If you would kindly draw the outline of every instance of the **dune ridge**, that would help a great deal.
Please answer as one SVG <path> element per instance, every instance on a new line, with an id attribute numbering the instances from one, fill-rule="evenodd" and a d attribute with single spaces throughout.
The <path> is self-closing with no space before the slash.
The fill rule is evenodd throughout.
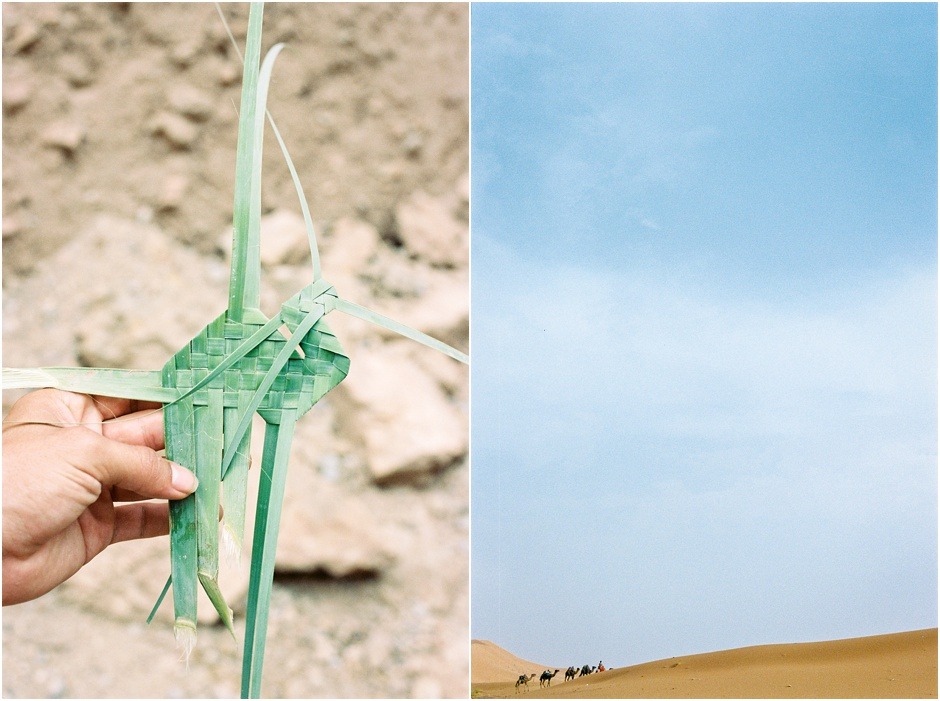
<path id="1" fill-rule="evenodd" d="M 822 642 L 765 645 L 671 658 L 612 670 L 564 682 L 563 671 L 552 681 L 551 687 L 539 688 L 537 676 L 522 693 L 544 698 L 937 698 L 937 628 L 900 633 Z M 525 661 L 489 641 L 474 640 L 471 649 L 471 693 L 476 698 L 506 698 L 516 696 L 515 681 L 520 674 L 558 668 Z"/>

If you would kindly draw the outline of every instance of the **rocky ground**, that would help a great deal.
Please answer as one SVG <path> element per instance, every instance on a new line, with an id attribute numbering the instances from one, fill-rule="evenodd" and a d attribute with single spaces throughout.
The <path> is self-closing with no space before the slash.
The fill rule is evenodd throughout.
<path id="1" fill-rule="evenodd" d="M 226 306 L 240 66 L 212 4 L 3 4 L 3 364 L 7 366 L 79 365 L 155 369 Z M 465 697 L 468 692 L 468 371 L 462 364 L 336 312 L 329 321 L 352 358 L 351 376 L 299 422 L 292 455 L 271 611 L 264 694 L 275 697 Z M 342 295 L 467 350 L 468 340 L 468 6 L 461 4 L 283 4 L 266 6 L 264 44 L 288 43 L 275 68 L 269 104 L 299 172 L 321 240 L 324 275 Z M 188 670 L 178 659 L 167 610 L 149 627 L 143 622 L 168 573 L 167 539 L 115 545 L 48 597 L 3 610 L 3 694 L 7 697 L 226 697 L 239 693 L 240 650 L 224 629 L 207 616 Z M 262 250 L 263 308 L 269 314 L 311 279 L 307 246 L 292 181 L 269 130 L 264 161 Z M 238 615 L 244 608 L 247 566 L 229 565 L 221 581 Z M 247 29 L 247 6 L 223 6 L 239 42 Z M 18 396 L 7 391 L 4 409 Z"/>

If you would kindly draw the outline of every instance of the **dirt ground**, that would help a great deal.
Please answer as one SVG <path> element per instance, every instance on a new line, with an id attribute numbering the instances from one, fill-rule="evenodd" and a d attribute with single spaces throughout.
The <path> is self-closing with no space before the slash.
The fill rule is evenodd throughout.
<path id="1" fill-rule="evenodd" d="M 225 307 L 241 68 L 213 4 L 38 4 L 3 3 L 3 365 L 18 367 L 77 365 L 155 369 Z M 270 618 L 263 693 L 270 697 L 467 697 L 469 674 L 467 369 L 434 352 L 334 314 L 329 322 L 351 354 L 351 376 L 297 425 Z M 468 6 L 464 4 L 338 4 L 270 3 L 265 8 L 264 48 L 287 42 L 275 69 L 268 104 L 300 174 L 322 245 L 324 275 L 342 295 L 467 350 L 469 333 L 468 266 Z M 113 546 L 72 580 L 43 599 L 3 610 L 3 696 L 8 697 L 231 697 L 239 692 L 240 650 L 224 629 L 207 618 L 188 669 L 179 661 L 166 612 L 149 627 L 143 623 L 170 567 L 166 539 Z M 294 187 L 270 129 L 264 139 L 263 309 L 269 313 L 311 278 Z M 247 5 L 222 7 L 240 44 L 247 28 Z M 236 615 L 244 597 L 244 565 L 232 584 Z M 4 411 L 19 394 L 4 392 Z"/>

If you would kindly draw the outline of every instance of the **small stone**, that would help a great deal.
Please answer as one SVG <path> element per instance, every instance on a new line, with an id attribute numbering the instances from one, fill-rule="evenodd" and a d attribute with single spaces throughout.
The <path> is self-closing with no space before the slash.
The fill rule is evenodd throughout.
<path id="1" fill-rule="evenodd" d="M 357 219 L 347 218 L 342 218 L 335 223 L 330 240 L 329 248 L 324 254 L 324 268 L 336 273 L 357 273 L 366 267 L 366 263 L 375 255 L 379 245 L 380 237 L 376 228 L 368 223 Z"/>
<path id="2" fill-rule="evenodd" d="M 40 33 L 38 28 L 35 23 L 28 21 L 24 21 L 15 28 L 10 39 L 7 43 L 7 47 L 12 54 L 17 54 L 27 51 L 37 43 L 40 37 Z"/>
<path id="3" fill-rule="evenodd" d="M 63 19 L 60 13 L 60 9 L 54 4 L 48 5 L 39 5 L 34 16 L 43 29 L 57 28 L 61 25 Z"/>
<path id="4" fill-rule="evenodd" d="M 198 130 L 196 126 L 180 115 L 163 111 L 151 122 L 151 132 L 155 135 L 161 136 L 174 148 L 185 150 L 190 148 L 198 136 Z"/>
<path id="5" fill-rule="evenodd" d="M 398 162 L 387 162 L 379 165 L 379 171 L 383 179 L 394 182 L 399 182 L 403 180 L 405 173 L 402 165 Z"/>
<path id="6" fill-rule="evenodd" d="M 421 266 L 401 256 L 394 256 L 384 255 L 379 264 L 369 269 L 369 278 L 373 283 L 374 294 L 389 295 L 393 297 L 414 299 L 422 296 L 427 291 L 429 272 L 425 266 Z"/>
<path id="7" fill-rule="evenodd" d="M 189 186 L 189 178 L 183 174 L 174 174 L 165 178 L 157 203 L 158 207 L 164 211 L 179 209 L 177 208 L 182 204 Z"/>
<path id="8" fill-rule="evenodd" d="M 183 84 L 177 86 L 171 90 L 168 96 L 169 105 L 177 112 L 195 121 L 204 121 L 212 115 L 213 104 L 209 97 L 202 91 L 192 86 Z"/>
<path id="9" fill-rule="evenodd" d="M 260 257 L 262 264 L 269 267 L 277 265 L 302 262 L 309 257 L 309 246 L 305 223 L 302 217 L 289 210 L 278 210 L 261 217 L 261 248 Z"/>
<path id="10" fill-rule="evenodd" d="M 21 233 L 22 225 L 19 217 L 12 215 L 4 215 L 2 221 L 2 236 L 3 240 L 12 238 Z"/>
<path id="11" fill-rule="evenodd" d="M 94 80 L 94 72 L 90 63 L 86 58 L 73 54 L 67 54 L 60 59 L 59 66 L 62 72 L 70 84 L 75 88 L 85 87 L 91 84 Z"/>
<path id="12" fill-rule="evenodd" d="M 342 473 L 342 462 L 339 455 L 332 453 L 328 453 L 321 458 L 317 466 L 318 474 L 327 481 L 334 483 L 338 481 Z"/>
<path id="13" fill-rule="evenodd" d="M 74 121 L 61 121 L 51 124 L 42 134 L 42 142 L 47 146 L 57 148 L 64 152 L 68 156 L 73 156 L 75 152 L 84 140 L 85 136 L 85 130 L 80 124 Z"/>
<path id="14" fill-rule="evenodd" d="M 224 62 L 219 65 L 217 73 L 217 78 L 220 85 L 225 86 L 229 86 L 235 83 L 239 76 L 238 70 L 234 64 L 229 62 Z"/>
<path id="15" fill-rule="evenodd" d="M 454 193 L 456 200 L 453 212 L 454 216 L 460 221 L 469 224 L 470 212 L 470 202 L 471 188 L 469 174 L 464 174 L 457 182 Z"/>
<path id="16" fill-rule="evenodd" d="M 150 207 L 142 204 L 137 210 L 135 214 L 135 219 L 138 223 L 145 224 L 149 224 L 153 222 L 154 216 L 154 210 Z"/>
<path id="17" fill-rule="evenodd" d="M 99 308 L 88 313 L 85 325 L 77 331 L 75 338 L 76 354 L 80 364 L 86 367 L 126 367 L 130 359 L 130 351 L 118 340 L 126 322 L 124 316 L 112 314 L 108 309 Z"/>
<path id="18" fill-rule="evenodd" d="M 468 173 L 465 173 L 458 181 L 456 185 L 455 190 L 457 196 L 461 207 L 465 207 L 469 205 L 471 191 L 470 178 Z"/>
<path id="19" fill-rule="evenodd" d="M 174 47 L 171 53 L 171 59 L 180 67 L 186 67 L 190 65 L 199 53 L 201 46 L 201 42 L 194 40 L 189 40 L 181 43 Z"/>
<path id="20" fill-rule="evenodd" d="M 409 251 L 437 266 L 456 267 L 467 265 L 469 258 L 469 248 L 467 244 L 467 227 L 454 217 L 448 203 L 444 199 L 434 198 L 419 190 L 397 208 L 396 214 L 400 236 Z"/>
<path id="21" fill-rule="evenodd" d="M 33 88 L 32 84 L 29 80 L 21 78 L 11 78 L 3 80 L 2 96 L 4 113 L 8 114 L 12 114 L 18 111 L 27 105 L 33 96 Z"/>
<path id="22" fill-rule="evenodd" d="M 405 136 L 402 141 L 402 149 L 406 156 L 415 160 L 421 154 L 424 144 L 424 140 L 420 133 L 411 129 Z"/>
<path id="23" fill-rule="evenodd" d="M 47 692 L 47 697 L 51 699 L 58 699 L 66 697 L 68 690 L 68 686 L 64 678 L 58 675 L 54 675 L 49 682 Z"/>
<path id="24" fill-rule="evenodd" d="M 443 690 L 439 681 L 427 676 L 422 676 L 415 681 L 412 688 L 411 697 L 418 699 L 424 699 L 443 698 Z"/>

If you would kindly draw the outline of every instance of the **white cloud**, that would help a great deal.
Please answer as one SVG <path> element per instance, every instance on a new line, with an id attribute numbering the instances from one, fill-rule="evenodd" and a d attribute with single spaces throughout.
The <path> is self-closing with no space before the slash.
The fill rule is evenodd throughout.
<path id="1" fill-rule="evenodd" d="M 590 271 L 564 265 L 527 263 L 478 234 L 474 242 L 477 270 L 502 271 L 498 280 L 475 277 L 473 326 L 475 374 L 491 399 L 503 392 L 511 408 L 512 424 L 496 428 L 485 414 L 474 413 L 479 438 L 486 443 L 486 430 L 497 431 L 503 449 L 531 457 L 534 466 L 542 465 L 561 449 L 577 454 L 579 441 L 611 444 L 626 437 L 698 446 L 693 458 L 706 468 L 730 460 L 724 469 L 746 471 L 759 455 L 771 456 L 793 472 L 848 468 L 882 452 L 918 453 L 921 466 L 935 462 L 936 390 L 936 278 L 933 272 L 914 271 L 900 279 L 860 281 L 854 289 L 828 293 L 800 303 L 734 297 L 674 275 Z M 884 464 L 869 464 L 871 471 L 885 470 Z"/>

